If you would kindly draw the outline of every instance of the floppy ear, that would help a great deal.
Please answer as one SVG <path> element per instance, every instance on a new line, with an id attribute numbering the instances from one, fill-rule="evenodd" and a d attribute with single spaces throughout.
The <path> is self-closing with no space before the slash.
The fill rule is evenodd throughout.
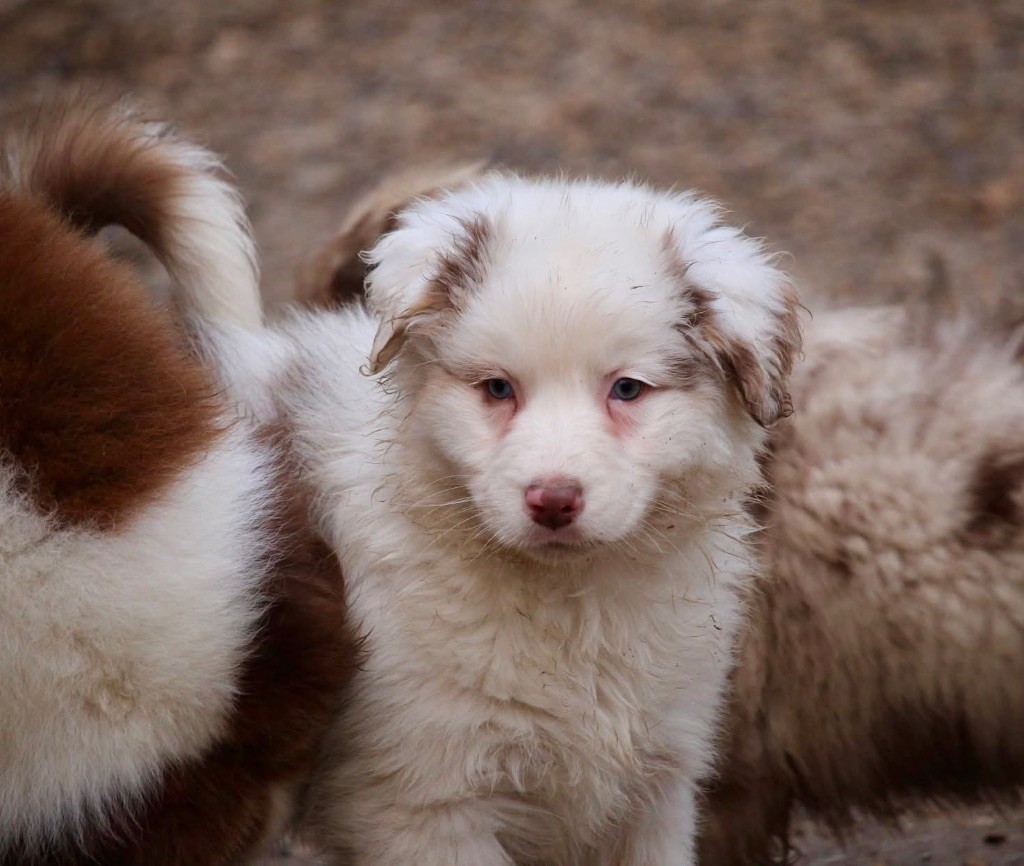
<path id="1" fill-rule="evenodd" d="M 719 224 L 715 207 L 707 203 L 688 199 L 689 211 L 666 235 L 665 244 L 672 274 L 678 285 L 683 306 L 679 330 L 706 353 L 732 381 L 751 416 L 764 427 L 793 412 L 788 386 L 791 369 L 801 350 L 800 307 L 798 297 L 788 277 L 773 266 L 759 243 L 733 228 Z"/>
<path id="2" fill-rule="evenodd" d="M 490 220 L 478 213 L 455 215 L 451 199 L 422 201 L 398 216 L 397 228 L 383 237 L 365 257 L 371 269 L 367 281 L 367 297 L 370 308 L 381 318 L 369 361 L 370 371 L 375 374 L 386 368 L 400 353 L 411 336 L 431 337 L 451 314 L 460 311 L 468 298 L 483 279 L 492 230 Z"/>

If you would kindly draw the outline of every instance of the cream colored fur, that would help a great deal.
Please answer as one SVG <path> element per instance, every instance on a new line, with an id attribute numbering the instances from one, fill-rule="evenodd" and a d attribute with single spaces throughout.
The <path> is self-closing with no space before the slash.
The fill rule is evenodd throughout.
<path id="1" fill-rule="evenodd" d="M 228 435 L 170 489 L 117 532 L 58 527 L 12 487 L 11 466 L 0 466 L 0 731 L 0 841 L 35 840 L 101 817 L 112 804 L 142 796 L 167 765 L 199 755 L 220 733 L 234 695 L 235 673 L 256 622 L 264 544 L 259 531 L 268 476 L 264 456 L 238 434 Z"/>
<path id="2" fill-rule="evenodd" d="M 1024 369 L 1019 328 L 963 311 L 949 315 L 919 306 L 820 312 L 808 328 L 805 359 L 792 379 L 796 414 L 773 433 L 762 550 L 769 579 L 755 595 L 729 714 L 730 734 L 713 790 L 702 861 L 708 866 L 763 862 L 787 832 L 792 809 L 801 806 L 839 829 L 863 811 L 885 816 L 927 801 L 1015 796 L 1024 778 L 1024 444 Z"/>
<path id="3" fill-rule="evenodd" d="M 795 333 L 781 334 L 792 310 L 785 282 L 753 242 L 719 223 L 714 207 L 691 196 L 662 195 L 632 184 L 533 182 L 496 175 L 476 186 L 413 206 L 373 251 L 370 299 L 374 310 L 300 315 L 263 337 L 227 330 L 211 333 L 210 344 L 239 396 L 261 417 L 286 421 L 319 497 L 320 520 L 344 563 L 353 618 L 367 635 L 366 660 L 309 794 L 310 828 L 338 863 L 457 866 L 542 862 L 662 866 L 692 863 L 696 781 L 709 768 L 716 722 L 740 618 L 739 594 L 755 571 L 745 537 L 753 529 L 740 502 L 758 476 L 754 456 L 764 437 L 699 326 L 694 290 L 699 290 L 717 338 L 747 349 L 763 380 L 783 386 Z M 578 477 L 587 500 L 575 539 L 560 548 L 532 526 L 521 501 L 530 479 L 554 473 Z M 479 382 L 498 374 L 516 379 L 521 405 L 508 425 L 487 402 Z M 424 305 L 443 280 L 441 261 L 467 253 L 467 225 L 486 223 L 478 260 Z M 636 407 L 605 406 L 611 377 L 622 375 L 648 380 L 651 390 Z M 366 375 L 370 367 L 387 363 L 394 360 L 383 379 Z M 783 393 L 761 395 L 777 412 Z M 608 416 L 623 411 L 629 415 L 618 429 Z"/>

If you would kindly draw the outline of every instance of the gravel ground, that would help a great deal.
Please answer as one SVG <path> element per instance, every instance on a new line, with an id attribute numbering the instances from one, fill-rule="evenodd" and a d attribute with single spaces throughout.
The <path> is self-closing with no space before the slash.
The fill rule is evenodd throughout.
<path id="1" fill-rule="evenodd" d="M 297 271 L 334 227 L 348 200 L 394 168 L 481 158 L 527 170 L 640 176 L 661 185 L 695 186 L 728 203 L 738 220 L 792 256 L 792 267 L 810 294 L 846 300 L 896 299 L 932 286 L 951 286 L 968 298 L 1005 298 L 1024 284 L 1024 1 L 864 0 L 858 3 L 820 0 L 518 0 L 330 2 L 263 0 L 0 0 L 0 127 L 24 115 L 43 97 L 85 86 L 132 92 L 225 155 L 249 201 L 264 260 L 268 297 L 287 300 Z M 1024 818 L 971 812 L 910 824 L 900 837 L 869 827 L 843 852 L 813 836 L 800 841 L 804 865 L 929 863 L 939 866 L 1024 864 Z"/>

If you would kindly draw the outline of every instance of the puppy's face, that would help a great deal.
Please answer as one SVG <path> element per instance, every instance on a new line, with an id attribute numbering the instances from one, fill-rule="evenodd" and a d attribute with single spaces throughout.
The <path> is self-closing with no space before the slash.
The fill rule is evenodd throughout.
<path id="1" fill-rule="evenodd" d="M 542 183 L 495 178 L 472 190 L 418 206 L 374 250 L 370 295 L 384 319 L 376 348 L 378 366 L 395 360 L 401 386 L 412 390 L 412 422 L 434 446 L 469 493 L 479 522 L 493 539 L 540 559 L 572 557 L 609 544 L 660 546 L 678 526 L 722 510 L 725 498 L 755 482 L 754 456 L 763 426 L 786 408 L 784 381 L 798 339 L 791 292 L 752 242 L 717 224 L 712 207 L 688 197 L 664 197 L 634 186 Z"/>

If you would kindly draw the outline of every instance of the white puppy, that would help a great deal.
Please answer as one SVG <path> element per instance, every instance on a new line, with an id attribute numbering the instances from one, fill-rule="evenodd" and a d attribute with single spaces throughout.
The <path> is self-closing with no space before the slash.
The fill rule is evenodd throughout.
<path id="1" fill-rule="evenodd" d="M 321 520 L 344 563 L 353 615 L 367 633 L 366 662 L 309 795 L 314 834 L 345 864 L 480 866 L 516 863 L 687 864 L 693 862 L 696 781 L 706 772 L 741 611 L 738 593 L 754 573 L 742 500 L 759 478 L 756 458 L 767 426 L 789 409 L 786 381 L 799 345 L 796 295 L 755 242 L 721 223 L 715 206 L 689 195 L 666 195 L 632 184 L 524 180 L 493 175 L 477 185 L 412 206 L 372 251 L 368 296 L 371 309 L 300 315 L 275 333 L 212 338 L 229 378 L 256 410 L 288 423 L 320 498 Z"/>

